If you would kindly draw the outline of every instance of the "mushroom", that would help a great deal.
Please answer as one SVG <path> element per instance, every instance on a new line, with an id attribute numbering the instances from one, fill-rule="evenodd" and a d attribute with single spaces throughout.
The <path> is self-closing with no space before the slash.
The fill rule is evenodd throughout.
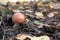
<path id="1" fill-rule="evenodd" d="M 21 13 L 15 13 L 12 17 L 12 21 L 16 24 L 12 27 L 16 28 L 14 27 L 19 26 L 20 23 L 24 23 L 25 21 L 25 16 Z"/>

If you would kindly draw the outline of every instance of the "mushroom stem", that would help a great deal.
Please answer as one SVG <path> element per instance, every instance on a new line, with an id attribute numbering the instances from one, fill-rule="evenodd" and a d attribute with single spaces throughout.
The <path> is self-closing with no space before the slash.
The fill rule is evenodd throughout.
<path id="1" fill-rule="evenodd" d="M 14 28 L 18 27 L 20 25 L 15 23 L 13 27 Z"/>

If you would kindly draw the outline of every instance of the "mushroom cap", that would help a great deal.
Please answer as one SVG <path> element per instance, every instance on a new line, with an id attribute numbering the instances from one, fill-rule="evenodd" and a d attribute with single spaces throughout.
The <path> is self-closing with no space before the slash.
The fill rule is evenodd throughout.
<path id="1" fill-rule="evenodd" d="M 15 13 L 12 17 L 12 21 L 15 23 L 21 23 L 25 22 L 25 16 L 21 13 Z"/>

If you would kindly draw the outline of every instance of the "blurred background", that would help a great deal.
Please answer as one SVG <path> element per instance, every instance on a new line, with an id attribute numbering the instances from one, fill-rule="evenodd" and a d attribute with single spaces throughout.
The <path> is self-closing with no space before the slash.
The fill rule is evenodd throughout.
<path id="1" fill-rule="evenodd" d="M 45 39 L 43 40 L 60 40 L 60 0 L 0 0 L 0 25 L 1 23 L 0 28 L 0 40 L 5 40 L 3 39 L 8 40 L 16 40 L 14 39 L 18 40 L 22 40 L 20 39 L 27 40 L 30 38 L 30 39 L 35 40 L 40 40 L 41 35 L 43 38 Z M 17 26 L 15 24 L 12 20 L 12 18 L 15 13 L 19 13 L 23 14 L 26 18 L 27 19 L 23 18 L 25 19 L 24 23 L 22 23 Z M 24 35 L 26 34 L 29 36 Z M 45 36 L 43 37 L 44 36 L 42 35 L 46 35 L 46 36 Z M 46 37 L 47 35 L 48 36 L 48 38 Z M 13 27 L 16 26 L 16 28 Z M 22 34 L 22 38 L 21 36 Z M 26 38 L 27 36 L 28 38 Z"/>
<path id="2" fill-rule="evenodd" d="M 48 1 L 52 2 L 53 1 L 60 1 L 60 0 L 0 0 L 0 2 L 9 2 L 7 1 L 15 2 L 19 1 L 20 2 L 25 2 L 36 1 Z"/>

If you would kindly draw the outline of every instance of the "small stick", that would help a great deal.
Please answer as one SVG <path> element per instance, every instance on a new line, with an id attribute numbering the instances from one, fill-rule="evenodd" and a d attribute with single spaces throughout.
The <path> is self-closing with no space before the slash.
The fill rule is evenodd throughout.
<path id="1" fill-rule="evenodd" d="M 33 29 L 34 30 L 38 33 L 41 33 L 41 31 L 37 29 L 37 28 L 33 26 L 32 28 L 32 26 L 28 26 L 28 27 Z M 32 25 L 32 24 L 31 23 L 31 25 Z"/>
<path id="2" fill-rule="evenodd" d="M 5 35 L 6 31 L 4 31 L 3 39 L 2 40 L 6 39 L 5 38 Z"/>
<path id="3" fill-rule="evenodd" d="M 50 27 L 57 30 L 60 30 L 60 27 L 50 25 L 46 24 L 44 24 L 45 26 Z"/>

